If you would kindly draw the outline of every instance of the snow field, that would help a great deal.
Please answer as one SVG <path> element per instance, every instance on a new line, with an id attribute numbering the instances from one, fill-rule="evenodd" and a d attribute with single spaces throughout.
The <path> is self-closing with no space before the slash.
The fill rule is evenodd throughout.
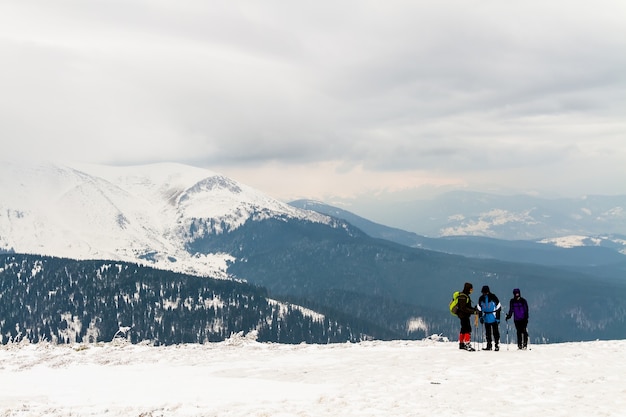
<path id="1" fill-rule="evenodd" d="M 215 344 L 160 347 L 119 344 L 73 345 L 9 345 L 0 347 L 0 416 L 258 416 L 316 416 L 429 416 L 454 415 L 460 413 L 464 416 L 504 415 L 508 417 L 541 415 L 558 416 L 621 416 L 626 405 L 626 364 L 623 359 L 626 340 L 537 345 L 527 352 L 503 345 L 500 352 L 485 351 L 471 352 L 460 351 L 456 342 L 419 341 L 362 342 L 358 344 L 294 345 L 265 344 L 239 337 Z"/>

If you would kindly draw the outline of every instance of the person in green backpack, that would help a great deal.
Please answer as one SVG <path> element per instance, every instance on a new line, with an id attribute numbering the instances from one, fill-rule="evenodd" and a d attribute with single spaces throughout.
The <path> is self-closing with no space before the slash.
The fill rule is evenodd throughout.
<path id="1" fill-rule="evenodd" d="M 457 315 L 459 318 L 461 327 L 459 335 L 459 349 L 470 351 L 476 350 L 471 345 L 471 333 L 472 329 L 470 319 L 472 315 L 477 314 L 476 308 L 471 306 L 472 304 L 470 296 L 473 291 L 473 285 L 467 281 L 464 285 L 463 291 L 458 295 L 458 304 Z"/>

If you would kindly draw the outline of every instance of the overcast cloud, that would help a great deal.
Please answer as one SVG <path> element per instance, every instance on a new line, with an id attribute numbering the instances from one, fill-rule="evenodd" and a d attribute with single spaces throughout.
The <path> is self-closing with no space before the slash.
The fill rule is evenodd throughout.
<path id="1" fill-rule="evenodd" d="M 92 1 L 7 0 L 0 2 L 0 136 L 5 157 L 29 157 L 120 164 L 174 161 L 206 167 L 285 200 L 304 197 L 323 199 L 403 192 L 460 187 L 487 191 L 559 193 L 563 195 L 626 194 L 626 2 L 617 0 L 497 1 L 493 0 L 435 1 L 168 1 L 148 0 Z"/>

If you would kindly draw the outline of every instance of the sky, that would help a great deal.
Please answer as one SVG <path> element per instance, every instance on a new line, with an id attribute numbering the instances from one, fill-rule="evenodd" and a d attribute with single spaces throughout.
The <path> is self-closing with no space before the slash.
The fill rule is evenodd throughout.
<path id="1" fill-rule="evenodd" d="M 564 196 L 626 193 L 626 2 L 615 0 L 496 1 L 492 0 L 385 1 L 280 1 L 120 0 L 106 1 L 60 0 L 5 0 L 0 3 L 0 136 L 4 157 L 126 165 L 168 161 L 194 165 L 216 171 L 284 201 L 305 198 L 344 203 L 364 197 L 392 201 L 408 200 L 454 188 L 499 193 L 530 193 Z"/>
<path id="2" fill-rule="evenodd" d="M 239 336 L 220 343 L 158 347 L 115 343 L 84 345 L 17 344 L 0 346 L 0 410 L 5 415 L 28 417 L 94 416 L 209 417 L 219 416 L 240 417 L 310 417 L 372 417 L 376 416 L 423 417 L 461 414 L 467 417 L 483 417 L 490 414 L 518 417 L 545 415 L 556 417 L 622 416 L 626 405 L 626 363 L 623 358 L 626 341 L 601 341 L 531 346 L 531 350 L 522 351 L 503 345 L 500 351 L 460 351 L 457 343 L 437 340 L 372 342 L 326 345 L 283 345 L 258 343 Z"/>

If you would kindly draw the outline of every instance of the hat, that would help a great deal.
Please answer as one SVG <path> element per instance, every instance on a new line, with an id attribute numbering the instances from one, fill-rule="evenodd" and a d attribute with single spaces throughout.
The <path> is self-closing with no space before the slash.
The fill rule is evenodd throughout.
<path id="1" fill-rule="evenodd" d="M 482 288 L 481 293 L 485 294 L 490 293 L 490 291 L 489 286 L 485 285 Z"/>
<path id="2" fill-rule="evenodd" d="M 516 295 L 520 295 L 521 293 L 520 294 L 520 289 L 516 288 L 514 289 L 513 290 L 513 294 Z"/>

